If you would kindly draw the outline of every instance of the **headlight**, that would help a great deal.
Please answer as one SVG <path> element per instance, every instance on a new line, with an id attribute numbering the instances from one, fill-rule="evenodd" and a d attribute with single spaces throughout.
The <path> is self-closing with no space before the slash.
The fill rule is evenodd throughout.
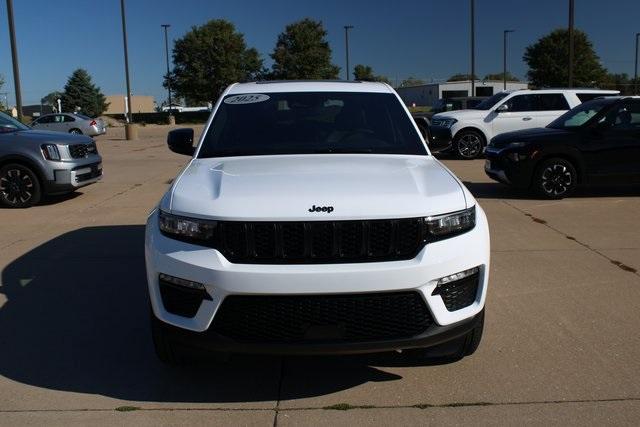
<path id="1" fill-rule="evenodd" d="M 45 159 L 50 160 L 60 160 L 60 155 L 57 146 L 54 144 L 43 144 L 41 147 L 42 152 Z"/>
<path id="2" fill-rule="evenodd" d="M 427 232 L 432 238 L 440 239 L 454 236 L 465 232 L 471 229 L 475 226 L 475 206 L 465 210 L 443 215 L 428 217 L 425 220 Z"/>
<path id="3" fill-rule="evenodd" d="M 436 119 L 432 119 L 432 125 L 437 126 L 441 126 L 445 127 L 450 128 L 457 122 L 457 119 L 451 118 L 440 118 Z"/>
<path id="4" fill-rule="evenodd" d="M 159 228 L 162 233 L 171 237 L 181 240 L 194 241 L 208 241 L 214 238 L 217 226 L 217 222 L 204 220 L 193 218 L 189 218 L 173 215 L 159 209 Z"/>

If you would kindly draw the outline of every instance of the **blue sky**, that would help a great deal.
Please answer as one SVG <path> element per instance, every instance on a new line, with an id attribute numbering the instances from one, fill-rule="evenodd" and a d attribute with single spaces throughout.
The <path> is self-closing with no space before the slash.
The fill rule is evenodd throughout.
<path id="1" fill-rule="evenodd" d="M 376 73 L 386 75 L 394 81 L 411 75 L 425 79 L 444 79 L 452 74 L 469 70 L 469 0 L 374 1 L 318 0 L 314 1 L 188 0 L 126 0 L 132 89 L 133 94 L 153 95 L 160 101 L 167 95 L 161 85 L 165 66 L 164 45 L 160 24 L 171 23 L 170 36 L 177 39 L 192 27 L 217 18 L 229 19 L 244 34 L 247 44 L 258 49 L 267 64 L 277 36 L 287 23 L 306 17 L 322 20 L 328 32 L 334 63 L 344 68 L 344 24 L 355 25 L 350 37 L 351 65 L 361 63 L 371 65 Z M 122 94 L 125 90 L 119 0 L 14 0 L 14 4 L 24 104 L 36 103 L 49 92 L 63 87 L 69 74 L 77 67 L 86 68 L 105 94 Z M 521 60 L 524 48 L 549 31 L 567 25 L 568 0 L 476 0 L 476 68 L 479 75 L 502 71 L 502 30 L 516 29 L 510 37 L 510 70 L 519 77 L 525 77 L 526 66 Z M 611 71 L 633 74 L 634 33 L 640 32 L 640 0 L 610 0 L 603 8 L 603 0 L 576 0 L 576 27 L 587 31 L 604 65 Z M 9 103 L 14 102 L 11 60 L 5 1 L 0 1 L 0 72 L 7 81 L 1 92 L 9 92 Z"/>

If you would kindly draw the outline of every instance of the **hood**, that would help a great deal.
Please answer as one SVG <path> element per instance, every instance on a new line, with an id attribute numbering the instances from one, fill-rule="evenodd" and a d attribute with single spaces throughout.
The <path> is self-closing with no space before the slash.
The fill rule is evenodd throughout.
<path id="1" fill-rule="evenodd" d="M 433 116 L 433 119 L 438 118 L 454 118 L 458 120 L 468 119 L 481 118 L 485 117 L 490 111 L 486 110 L 479 110 L 468 109 L 464 110 L 457 110 L 438 113 Z"/>
<path id="2" fill-rule="evenodd" d="M 503 133 L 496 136 L 491 140 L 490 145 L 493 147 L 500 148 L 514 142 L 530 142 L 528 141 L 543 142 L 549 139 L 555 139 L 561 135 L 564 139 L 568 135 L 574 134 L 570 131 L 562 129 L 544 128 L 531 128 L 521 130 Z"/>
<path id="3" fill-rule="evenodd" d="M 452 212 L 466 208 L 466 200 L 461 185 L 446 168 L 431 156 L 416 156 L 356 154 L 303 155 L 235 157 L 210 159 L 193 159 L 173 185 L 171 196 L 164 198 L 160 208 L 182 215 L 223 220 L 335 220 L 417 217 Z M 312 206 L 328 209 L 310 213 Z"/>
<path id="4" fill-rule="evenodd" d="M 88 143 L 93 141 L 93 139 L 85 135 L 77 135 L 61 132 L 57 132 L 33 130 L 26 130 L 24 131 L 14 132 L 10 134 L 18 141 L 22 140 L 26 141 L 43 143 L 69 144 L 74 143 Z"/>

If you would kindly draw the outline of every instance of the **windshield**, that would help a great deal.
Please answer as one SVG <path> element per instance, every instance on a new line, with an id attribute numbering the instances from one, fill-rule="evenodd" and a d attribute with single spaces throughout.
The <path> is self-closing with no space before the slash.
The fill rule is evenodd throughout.
<path id="1" fill-rule="evenodd" d="M 332 153 L 359 153 L 425 155 L 427 151 L 412 121 L 396 97 L 391 94 L 379 93 L 327 92 L 289 92 L 281 93 L 232 95 L 225 98 L 218 109 L 208 130 L 198 156 L 202 158 L 213 157 L 282 154 Z"/>
<path id="2" fill-rule="evenodd" d="M 610 101 L 605 99 L 598 99 L 596 100 L 588 101 L 569 111 L 559 117 L 548 125 L 547 126 L 548 128 L 559 129 L 576 128 L 584 125 L 610 103 Z"/>
<path id="3" fill-rule="evenodd" d="M 490 109 L 501 100 L 507 96 L 510 92 L 499 92 L 481 102 L 471 109 L 482 110 L 488 110 Z"/>
<path id="4" fill-rule="evenodd" d="M 6 114 L 0 112 L 0 133 L 14 132 L 18 131 L 29 130 L 30 128 L 15 119 L 11 117 Z"/>

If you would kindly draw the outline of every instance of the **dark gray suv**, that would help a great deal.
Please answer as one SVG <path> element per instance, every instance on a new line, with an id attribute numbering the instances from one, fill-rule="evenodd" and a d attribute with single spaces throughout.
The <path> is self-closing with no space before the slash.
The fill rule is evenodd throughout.
<path id="1" fill-rule="evenodd" d="M 73 135 L 56 132 L 37 131 L 0 112 L 0 205 L 5 207 L 22 208 L 31 206 L 39 202 L 42 196 L 72 192 L 81 187 L 97 182 L 102 176 L 102 158 L 98 153 L 95 141 L 87 136 Z"/>

